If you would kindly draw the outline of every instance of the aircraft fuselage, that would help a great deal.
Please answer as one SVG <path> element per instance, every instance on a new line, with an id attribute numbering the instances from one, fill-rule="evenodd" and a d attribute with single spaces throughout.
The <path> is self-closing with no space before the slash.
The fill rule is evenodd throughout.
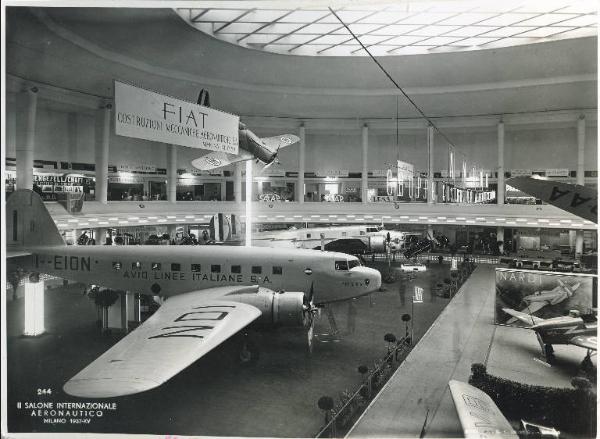
<path id="1" fill-rule="evenodd" d="M 381 277 L 378 271 L 362 266 L 344 269 L 350 265 L 358 264 L 356 258 L 340 253 L 314 251 L 220 246 L 118 246 L 55 246 L 28 249 L 32 254 L 25 269 L 84 283 L 98 285 L 103 287 L 165 297 L 208 288 L 231 285 L 259 285 L 273 290 L 300 291 L 307 293 L 313 285 L 315 304 L 348 299 L 373 292 L 381 286 Z"/>

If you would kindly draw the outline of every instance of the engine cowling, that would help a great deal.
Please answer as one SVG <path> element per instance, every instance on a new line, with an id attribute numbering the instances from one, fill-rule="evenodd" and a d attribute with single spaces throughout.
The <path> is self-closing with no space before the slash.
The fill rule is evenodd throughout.
<path id="1" fill-rule="evenodd" d="M 296 327 L 305 326 L 305 314 L 304 307 L 305 295 L 301 292 L 277 292 L 264 288 L 259 288 L 258 292 L 241 294 L 234 296 L 229 296 L 228 299 L 251 305 L 259 309 L 262 314 L 257 321 L 261 324 L 271 326 L 277 326 Z"/>
<path id="2" fill-rule="evenodd" d="M 369 242 L 368 240 L 370 251 L 376 253 L 385 253 L 386 251 L 386 237 L 382 235 L 372 235 L 374 236 L 369 236 Z"/>

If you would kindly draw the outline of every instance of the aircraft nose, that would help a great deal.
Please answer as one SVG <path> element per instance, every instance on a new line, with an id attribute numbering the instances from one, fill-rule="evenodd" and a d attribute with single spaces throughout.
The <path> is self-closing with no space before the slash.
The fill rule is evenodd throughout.
<path id="1" fill-rule="evenodd" d="M 365 277 L 365 283 L 369 292 L 376 291 L 380 289 L 382 284 L 381 274 L 378 270 L 366 267 L 361 267 L 362 270 Z"/>

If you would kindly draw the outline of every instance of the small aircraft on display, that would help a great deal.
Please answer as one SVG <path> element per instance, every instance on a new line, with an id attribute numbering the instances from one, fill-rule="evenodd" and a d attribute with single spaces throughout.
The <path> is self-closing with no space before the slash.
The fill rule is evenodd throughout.
<path id="1" fill-rule="evenodd" d="M 525 304 L 525 308 L 520 311 L 529 313 L 527 314 L 532 314 L 538 311 L 548 305 L 555 305 L 573 296 L 574 292 L 580 287 L 581 283 L 577 282 L 570 286 L 566 284 L 559 278 L 557 280 L 559 284 L 551 290 L 542 290 L 526 296 L 522 298 L 522 302 Z M 510 324 L 518 320 L 515 316 L 506 322 Z"/>
<path id="2" fill-rule="evenodd" d="M 507 184 L 541 200 L 596 224 L 598 223 L 598 215 L 597 211 L 598 195 L 597 190 L 584 186 L 531 177 L 514 177 L 507 180 Z"/>
<path id="3" fill-rule="evenodd" d="M 340 253 L 307 250 L 220 246 L 67 246 L 39 195 L 29 190 L 17 190 L 9 196 L 6 206 L 7 217 L 6 226 L 7 257 L 12 268 L 28 274 L 34 282 L 41 273 L 88 284 L 160 297 L 164 302 L 150 318 L 66 383 L 64 389 L 67 394 L 83 397 L 116 397 L 146 391 L 162 384 L 220 344 L 254 321 L 272 326 L 308 327 L 308 340 L 310 346 L 316 305 L 367 295 L 381 288 L 381 274 L 376 270 L 362 266 L 356 257 Z"/>
<path id="4" fill-rule="evenodd" d="M 597 318 L 595 314 L 581 314 L 577 311 L 571 311 L 569 316 L 564 316 L 546 319 L 544 319 L 524 313 L 508 308 L 503 308 L 504 312 L 515 317 L 519 320 L 532 326 L 526 328 L 535 331 L 543 353 L 548 363 L 554 362 L 554 353 L 553 344 L 570 344 L 587 349 L 588 351 L 583 364 L 589 364 L 592 351 L 597 351 Z"/>
<path id="5" fill-rule="evenodd" d="M 193 160 L 191 163 L 194 168 L 204 171 L 208 171 L 235 163 L 241 161 L 251 160 L 255 159 L 266 165 L 261 172 L 275 163 L 279 163 L 278 158 L 279 149 L 296 143 L 300 140 L 298 136 L 291 134 L 286 134 L 264 138 L 260 138 L 240 122 L 239 127 L 239 152 L 237 155 L 223 152 L 211 152 L 199 158 Z M 200 93 L 198 100 L 198 104 L 203 106 L 210 107 L 209 95 L 207 91 L 203 89 Z"/>
<path id="6" fill-rule="evenodd" d="M 518 434 L 488 394 L 470 384 L 452 379 L 448 384 L 464 435 L 465 439 L 500 438 L 504 439 L 535 438 L 558 438 L 561 434 L 556 429 L 521 420 L 521 428 Z"/>
<path id="7" fill-rule="evenodd" d="M 403 232 L 392 230 L 385 230 L 382 226 L 364 225 L 356 226 L 341 226 L 306 228 L 291 228 L 287 230 L 260 232 L 253 234 L 253 245 L 258 246 L 315 249 L 321 249 L 322 244 L 326 251 L 337 251 L 350 254 L 386 253 L 388 249 L 393 254 L 400 252 L 403 248 L 408 236 L 421 235 L 421 233 Z"/>

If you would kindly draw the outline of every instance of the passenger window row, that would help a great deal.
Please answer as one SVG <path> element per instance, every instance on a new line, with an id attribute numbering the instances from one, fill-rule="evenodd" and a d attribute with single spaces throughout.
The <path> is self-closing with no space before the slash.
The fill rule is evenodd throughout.
<path id="1" fill-rule="evenodd" d="M 283 270 L 281 266 L 272 266 L 272 275 L 283 275 Z M 230 270 L 232 274 L 241 274 L 242 270 L 241 265 L 232 265 Z M 263 266 L 251 266 L 251 274 L 262 274 L 263 270 Z M 152 262 L 150 265 L 152 271 L 158 271 L 162 270 L 162 264 L 158 262 Z M 210 267 L 210 273 L 221 273 L 221 265 L 217 264 L 213 264 Z M 181 264 L 177 263 L 170 263 L 170 271 L 181 271 Z M 121 270 L 123 265 L 120 261 L 114 261 L 112 264 L 113 269 L 117 271 Z M 131 264 L 131 270 L 141 270 L 142 266 L 141 262 L 137 261 Z M 191 272 L 201 272 L 201 264 L 191 264 Z"/>

